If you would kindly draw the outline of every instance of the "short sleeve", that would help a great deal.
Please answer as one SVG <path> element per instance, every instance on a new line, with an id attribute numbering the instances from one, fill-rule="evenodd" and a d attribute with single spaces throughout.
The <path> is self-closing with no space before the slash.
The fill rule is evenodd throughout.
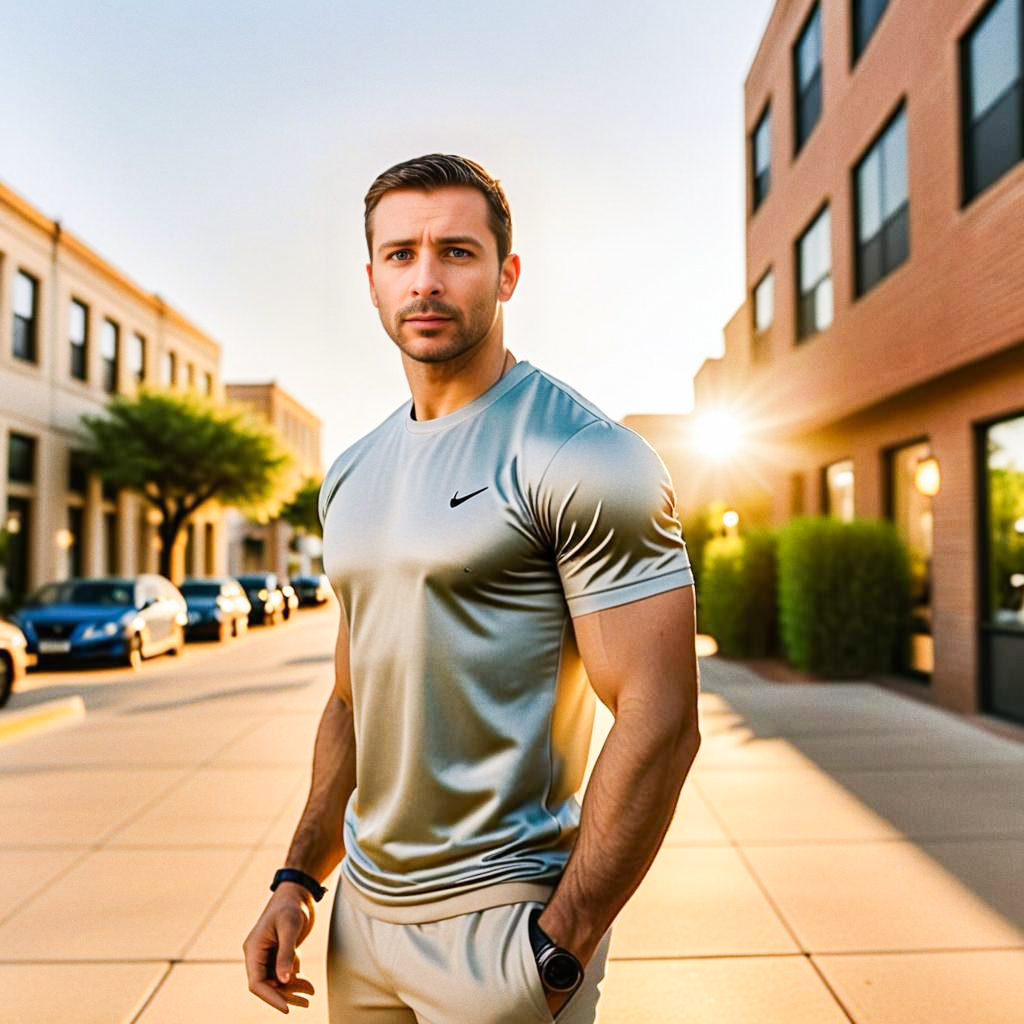
<path id="1" fill-rule="evenodd" d="M 544 472 L 534 498 L 538 529 L 553 554 L 571 615 L 576 616 L 624 604 L 676 588 L 693 585 L 693 576 L 675 505 L 675 498 L 669 474 L 658 454 L 641 436 L 623 426 L 597 419 L 581 429 L 561 446 Z"/>

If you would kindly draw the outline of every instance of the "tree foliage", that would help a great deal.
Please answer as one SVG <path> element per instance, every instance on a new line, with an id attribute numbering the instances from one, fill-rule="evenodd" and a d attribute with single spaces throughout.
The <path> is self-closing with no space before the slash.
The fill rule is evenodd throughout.
<path id="1" fill-rule="evenodd" d="M 296 532 L 321 536 L 322 532 L 318 512 L 318 503 L 321 481 L 311 477 L 305 479 L 296 494 L 280 508 L 279 517 L 288 523 Z"/>
<path id="2" fill-rule="evenodd" d="M 159 513 L 160 571 L 170 577 L 172 549 L 179 533 L 190 515 L 212 499 L 257 513 L 275 505 L 291 461 L 271 428 L 242 407 L 219 404 L 195 395 L 143 390 L 135 396 L 115 396 L 102 414 L 82 416 L 88 464 L 108 484 L 140 493 Z"/>

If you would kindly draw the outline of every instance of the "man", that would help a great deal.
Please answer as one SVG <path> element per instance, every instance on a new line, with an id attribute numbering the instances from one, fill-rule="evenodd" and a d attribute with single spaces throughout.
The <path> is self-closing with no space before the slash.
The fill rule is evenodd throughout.
<path id="1" fill-rule="evenodd" d="M 296 948 L 310 931 L 322 881 L 342 861 L 329 935 L 328 992 L 331 1021 L 352 1024 L 519 1024 L 525 1021 L 593 1022 L 614 918 L 641 881 L 660 846 L 699 743 L 693 581 L 667 471 L 651 447 L 565 385 L 504 349 L 502 305 L 515 292 L 521 261 L 510 251 L 511 221 L 503 189 L 477 164 L 461 157 L 433 155 L 399 164 L 377 178 L 366 197 L 369 290 L 385 329 L 400 350 L 412 398 L 334 461 L 320 493 L 325 568 L 343 605 L 336 649 L 336 684 L 317 731 L 310 796 L 268 905 L 244 945 L 250 990 L 279 1010 L 306 1005 L 313 986 L 299 976 Z M 596 693 L 616 717 L 579 806 L 574 796 L 583 781 Z"/>

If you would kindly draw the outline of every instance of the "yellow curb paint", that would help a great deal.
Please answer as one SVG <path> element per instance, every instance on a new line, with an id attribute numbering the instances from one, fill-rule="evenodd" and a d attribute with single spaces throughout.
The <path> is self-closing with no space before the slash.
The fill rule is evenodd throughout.
<path id="1" fill-rule="evenodd" d="M 65 725 L 85 716 L 86 710 L 83 698 L 79 694 L 6 714 L 0 714 L 0 746 L 19 741 L 37 733 Z"/>

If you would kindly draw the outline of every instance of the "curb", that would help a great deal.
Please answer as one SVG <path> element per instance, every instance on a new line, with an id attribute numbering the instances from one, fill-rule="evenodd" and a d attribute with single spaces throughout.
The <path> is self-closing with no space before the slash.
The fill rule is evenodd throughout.
<path id="1" fill-rule="evenodd" d="M 45 702 L 12 712 L 0 714 L 0 748 L 41 732 L 45 732 L 68 725 L 77 720 L 85 717 L 86 711 L 85 703 L 81 694 Z"/>

